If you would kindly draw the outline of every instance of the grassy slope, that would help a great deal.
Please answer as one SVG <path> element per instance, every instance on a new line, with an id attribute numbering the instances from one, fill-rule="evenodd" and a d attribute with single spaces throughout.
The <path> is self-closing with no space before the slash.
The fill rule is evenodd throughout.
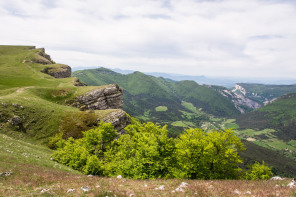
<path id="1" fill-rule="evenodd" d="M 265 106 L 255 111 L 237 117 L 236 123 L 239 125 L 239 134 L 252 134 L 248 135 L 255 139 L 254 143 L 271 149 L 276 150 L 282 154 L 296 160 L 296 134 L 295 130 L 296 124 L 296 93 L 292 93 L 281 97 L 272 103 Z"/>
<path id="2" fill-rule="evenodd" d="M 76 108 L 65 105 L 66 101 L 97 87 L 75 87 L 73 84 L 75 78 L 69 78 L 57 79 L 41 72 L 46 66 L 38 63 L 32 63 L 39 58 L 44 58 L 36 54 L 42 50 L 26 46 L 0 46 L 0 130 L 7 134 L 17 136 L 14 131 L 25 133 L 27 134 L 24 136 L 34 137 L 42 141 L 46 141 L 48 137 L 53 135 L 58 132 L 60 124 L 60 120 L 70 115 L 83 113 Z M 19 116 L 23 122 L 23 128 L 18 128 L 18 126 L 13 126 L 9 123 L 14 116 Z M 105 111 L 96 111 L 97 114 L 100 118 L 111 110 Z"/>
<path id="3" fill-rule="evenodd" d="M 272 103 L 265 106 L 253 112 L 243 115 L 242 115 L 237 118 L 237 122 L 241 129 L 249 128 L 252 129 L 256 129 L 269 128 L 277 130 L 277 136 L 282 139 L 287 141 L 291 140 L 296 139 L 296 133 L 294 129 L 296 124 L 296 93 L 292 93 L 281 97 Z"/>

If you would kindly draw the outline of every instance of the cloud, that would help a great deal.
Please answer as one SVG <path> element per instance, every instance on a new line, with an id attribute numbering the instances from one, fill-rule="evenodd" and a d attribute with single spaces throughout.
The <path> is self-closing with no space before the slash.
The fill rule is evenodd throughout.
<path id="1" fill-rule="evenodd" d="M 124 1 L 116 0 L 74 0 L 70 2 L 65 0 L 30 0 L 26 1 L 18 0 L 0 1 L 0 25 L 5 28 L 0 31 L 0 39 L 2 44 L 15 44 L 36 45 L 40 47 L 45 47 L 54 60 L 74 66 L 102 66 L 153 72 L 171 72 L 194 75 L 223 76 L 287 77 L 295 79 L 296 69 L 295 63 L 296 59 L 295 55 L 296 28 L 294 24 L 296 19 L 296 6 L 293 1 L 265 0 L 251 0 L 247 1 L 229 0 L 128 0 Z"/>

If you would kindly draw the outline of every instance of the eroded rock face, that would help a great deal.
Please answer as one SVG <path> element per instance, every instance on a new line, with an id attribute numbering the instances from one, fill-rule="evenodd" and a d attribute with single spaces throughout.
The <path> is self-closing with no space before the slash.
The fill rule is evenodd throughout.
<path id="1" fill-rule="evenodd" d="M 66 78 L 71 77 L 71 67 L 67 65 L 64 65 L 60 64 L 62 65 L 49 66 L 43 69 L 41 72 L 45 73 L 52 76 L 56 78 Z"/>
<path id="2" fill-rule="evenodd" d="M 93 90 L 81 96 L 77 97 L 74 101 L 72 105 L 79 108 L 84 111 L 85 110 L 96 110 L 117 109 L 122 109 L 123 105 L 123 90 L 117 85 L 114 84 L 102 87 L 98 87 L 98 89 Z"/>
<path id="3" fill-rule="evenodd" d="M 124 133 L 124 129 L 127 125 L 131 124 L 131 120 L 130 119 L 127 115 L 123 110 L 117 110 L 115 111 L 110 113 L 104 117 L 102 121 L 107 122 L 107 123 L 111 122 L 118 134 L 122 134 Z"/>
<path id="4" fill-rule="evenodd" d="M 232 91 L 225 89 L 216 89 L 220 94 L 228 98 L 229 99 L 231 99 L 232 103 L 235 105 L 236 109 L 240 111 L 242 114 L 246 112 L 244 108 L 245 107 L 249 108 L 250 109 L 256 109 L 260 107 L 261 107 L 261 105 L 255 101 L 250 99 L 243 95 L 246 95 L 244 94 L 239 94 L 234 91 Z M 235 90 L 239 89 L 240 86 L 236 86 Z M 241 88 L 240 90 L 242 90 Z"/>

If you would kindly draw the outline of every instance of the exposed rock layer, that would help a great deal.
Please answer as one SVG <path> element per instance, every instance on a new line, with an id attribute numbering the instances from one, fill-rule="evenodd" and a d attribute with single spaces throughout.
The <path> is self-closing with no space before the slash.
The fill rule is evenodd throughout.
<path id="1" fill-rule="evenodd" d="M 216 89 L 220 94 L 230 99 L 235 106 L 241 113 L 245 113 L 247 108 L 252 110 L 261 107 L 261 105 L 255 101 L 250 99 L 251 98 L 246 97 L 245 94 L 240 94 L 235 91 L 237 90 L 241 90 L 243 89 L 239 87 L 241 86 L 236 86 L 234 90 L 232 91 L 229 90 L 225 88 L 226 89 Z"/>
<path id="2" fill-rule="evenodd" d="M 116 109 L 122 109 L 123 105 L 123 90 L 117 85 L 114 84 L 106 86 L 102 87 L 99 87 L 87 93 L 76 98 L 75 99 L 72 105 L 81 109 L 82 110 L 95 110 Z"/>

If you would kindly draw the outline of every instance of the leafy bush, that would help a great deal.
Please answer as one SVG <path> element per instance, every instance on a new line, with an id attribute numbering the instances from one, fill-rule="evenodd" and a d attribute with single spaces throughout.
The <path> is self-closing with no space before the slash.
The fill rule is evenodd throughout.
<path id="1" fill-rule="evenodd" d="M 238 137 L 234 134 L 232 130 L 220 131 L 214 131 L 207 133 L 200 129 L 192 129 L 188 129 L 176 139 L 176 149 L 177 147 L 176 155 L 178 159 L 178 167 L 176 172 L 176 176 L 180 178 L 205 179 L 231 179 L 238 178 L 240 170 L 237 165 L 243 162 L 242 161 L 236 151 L 244 150 L 244 146 Z"/>
<path id="2" fill-rule="evenodd" d="M 156 125 L 150 122 L 142 124 L 133 119 L 133 123 L 125 128 L 126 134 L 120 135 L 117 139 L 117 134 L 111 123 L 101 123 L 98 128 L 83 132 L 83 137 L 79 139 L 75 139 L 71 137 L 67 140 L 62 140 L 59 134 L 53 141 L 60 139 L 56 144 L 57 149 L 52 156 L 57 161 L 89 174 L 111 176 L 121 175 L 125 177 L 138 179 L 157 178 L 175 178 L 210 179 L 230 179 L 239 178 L 239 171 L 238 164 L 243 163 L 237 153 L 245 148 L 237 136 L 235 136 L 232 130 L 220 131 L 214 131 L 207 133 L 200 129 L 188 129 L 176 139 L 168 137 L 168 133 L 166 126 L 162 127 Z"/>
<path id="3" fill-rule="evenodd" d="M 165 126 L 161 128 L 151 122 L 142 124 L 138 123 L 125 127 L 127 134 L 120 136 L 118 140 L 114 141 L 113 148 L 106 152 L 107 163 L 108 175 L 116 175 L 120 174 L 125 177 L 145 179 L 146 178 L 166 178 L 171 176 L 175 161 L 174 154 L 175 147 L 173 139 L 167 136 L 168 131 Z"/>
<path id="4" fill-rule="evenodd" d="M 92 129 L 83 133 L 83 138 L 75 139 L 71 137 L 66 140 L 62 139 L 56 143 L 57 150 L 53 153 L 52 157 L 59 162 L 78 170 L 82 170 L 87 173 L 91 173 L 96 172 L 99 174 L 102 172 L 99 169 L 100 164 L 98 167 L 94 167 L 95 163 L 101 164 L 92 156 L 98 157 L 98 160 L 103 157 L 103 153 L 114 139 L 117 135 L 115 130 L 111 123 L 101 123 L 99 127 L 95 129 Z"/>
<path id="5" fill-rule="evenodd" d="M 259 162 L 255 162 L 250 168 L 248 172 L 246 172 L 246 179 L 250 180 L 254 180 L 263 179 L 263 180 L 270 179 L 273 175 L 271 168 L 265 165 L 264 160 L 261 165 Z"/>

